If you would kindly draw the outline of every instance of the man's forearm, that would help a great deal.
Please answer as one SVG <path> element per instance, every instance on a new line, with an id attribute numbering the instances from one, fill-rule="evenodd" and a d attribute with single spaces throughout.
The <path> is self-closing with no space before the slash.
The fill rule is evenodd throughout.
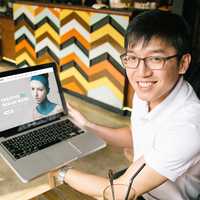
<path id="1" fill-rule="evenodd" d="M 69 169 L 66 174 L 65 177 L 65 182 L 73 188 L 78 191 L 98 199 L 102 198 L 103 192 L 103 191 L 109 184 L 108 180 L 107 179 L 102 177 L 89 174 L 81 172 L 77 170 L 73 169 Z"/>
<path id="2" fill-rule="evenodd" d="M 111 128 L 102 126 L 89 122 L 88 122 L 85 127 L 87 130 L 95 134 L 99 137 L 106 141 L 108 143 L 115 146 L 121 147 L 132 148 L 132 140 L 131 131 L 129 127 L 117 128 Z"/>

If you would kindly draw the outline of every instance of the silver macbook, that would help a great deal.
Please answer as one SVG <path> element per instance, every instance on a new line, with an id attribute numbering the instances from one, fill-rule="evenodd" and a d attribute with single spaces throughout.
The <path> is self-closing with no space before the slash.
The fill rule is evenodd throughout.
<path id="1" fill-rule="evenodd" d="M 53 169 L 55 169 L 67 164 L 72 161 L 105 147 L 105 142 L 98 138 L 93 134 L 84 131 L 75 126 L 67 117 L 67 109 L 65 100 L 62 91 L 60 82 L 58 77 L 56 65 L 53 63 L 52 63 L 31 67 L 0 73 L 0 153 L 3 158 L 16 174 L 22 182 L 27 182 Z"/>

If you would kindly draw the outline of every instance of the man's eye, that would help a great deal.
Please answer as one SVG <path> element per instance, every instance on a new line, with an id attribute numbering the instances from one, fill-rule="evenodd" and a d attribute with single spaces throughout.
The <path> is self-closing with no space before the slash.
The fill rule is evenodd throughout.
<path id="1" fill-rule="evenodd" d="M 135 56 L 129 56 L 128 59 L 130 62 L 134 62 L 137 61 L 137 57 Z"/>
<path id="2" fill-rule="evenodd" d="M 156 63 L 162 62 L 163 60 L 163 58 L 161 57 L 151 57 L 150 56 L 149 61 Z"/>

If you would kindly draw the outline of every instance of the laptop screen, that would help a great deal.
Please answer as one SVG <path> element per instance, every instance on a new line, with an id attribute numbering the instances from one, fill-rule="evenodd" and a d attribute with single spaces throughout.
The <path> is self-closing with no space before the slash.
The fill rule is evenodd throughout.
<path id="1" fill-rule="evenodd" d="M 0 131 L 1 133 L 7 130 L 14 130 L 15 133 L 37 126 L 39 124 L 45 123 L 53 120 L 59 116 L 64 112 L 64 109 L 62 100 L 57 82 L 55 75 L 53 67 L 41 68 L 32 67 L 35 69 L 21 73 L 12 74 L 7 76 L 0 77 L 0 122 L 1 120 Z"/>

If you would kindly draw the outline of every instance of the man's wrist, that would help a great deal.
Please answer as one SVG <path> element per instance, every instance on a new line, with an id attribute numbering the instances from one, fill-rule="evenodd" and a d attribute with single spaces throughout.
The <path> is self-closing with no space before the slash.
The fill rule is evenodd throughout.
<path id="1" fill-rule="evenodd" d="M 63 183 L 65 179 L 65 177 L 69 169 L 72 169 L 72 166 L 67 166 L 60 168 L 58 171 L 57 180 L 61 183 Z"/>
<path id="2" fill-rule="evenodd" d="M 91 129 L 92 123 L 90 121 L 86 121 L 85 126 L 84 124 L 84 129 L 89 130 Z"/>
<path id="3" fill-rule="evenodd" d="M 84 127 L 86 128 L 84 129 L 89 131 L 92 130 L 96 130 L 97 124 L 96 124 L 92 122 L 88 121 L 86 122 Z"/>

